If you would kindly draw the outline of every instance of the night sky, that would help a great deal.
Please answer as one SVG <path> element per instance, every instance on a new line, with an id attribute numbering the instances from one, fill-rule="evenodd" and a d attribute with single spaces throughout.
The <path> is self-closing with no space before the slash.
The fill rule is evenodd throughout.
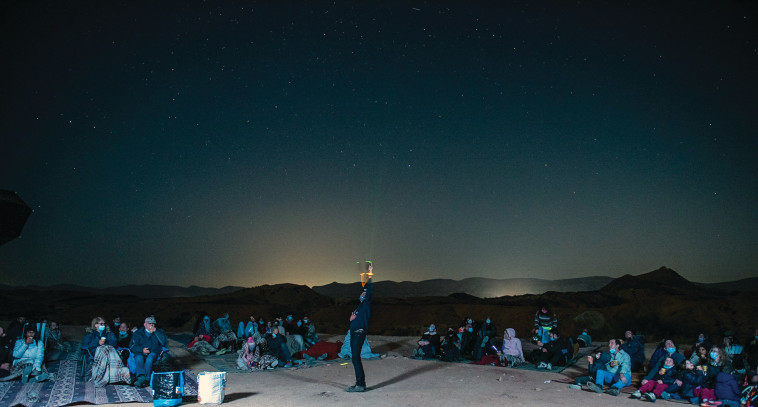
<path id="1" fill-rule="evenodd" d="M 665 265 L 693 281 L 709 282 L 733 280 L 758 275 L 758 15 L 754 1 L 683 2 L 510 2 L 495 8 L 469 2 L 372 2 L 339 0 L 327 2 L 142 2 L 138 1 L 62 2 L 13 1 L 1 6 L 2 82 L 0 188 L 16 191 L 34 210 L 20 238 L 0 246 L 0 282 L 13 285 L 69 283 L 105 287 L 130 283 L 215 286 L 290 283 L 314 285 L 358 280 L 358 260 L 373 259 L 378 280 L 536 277 L 545 279 L 644 273 Z"/>

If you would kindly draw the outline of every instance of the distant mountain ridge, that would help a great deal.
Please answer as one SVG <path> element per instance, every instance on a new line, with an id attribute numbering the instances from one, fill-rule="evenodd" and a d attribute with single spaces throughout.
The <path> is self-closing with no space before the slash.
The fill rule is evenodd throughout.
<path id="1" fill-rule="evenodd" d="M 387 281 L 374 282 L 375 296 L 382 297 L 410 298 L 414 297 L 447 296 L 456 293 L 463 293 L 481 298 L 491 298 L 509 295 L 540 294 L 550 291 L 568 292 L 587 291 L 597 290 L 611 282 L 614 278 L 605 276 L 588 277 L 554 280 L 549 280 L 533 278 L 517 278 L 503 279 L 481 278 L 477 277 L 460 280 L 444 279 L 436 279 L 417 282 L 405 281 L 401 282 Z M 359 290 L 359 283 L 346 284 L 334 282 L 323 286 L 315 286 L 311 288 L 318 293 L 335 298 L 353 298 Z"/>
<path id="2" fill-rule="evenodd" d="M 729 292 L 758 291 L 758 278 L 748 278 L 735 281 L 714 283 L 703 283 L 691 282 L 672 270 L 662 267 L 656 270 L 636 276 L 626 275 L 616 278 L 605 276 L 595 276 L 553 280 L 533 278 L 516 278 L 500 279 L 473 277 L 461 280 L 445 279 L 433 279 L 416 282 L 410 281 L 379 281 L 375 283 L 375 297 L 395 298 L 432 297 L 464 294 L 480 298 L 492 298 L 530 294 L 542 294 L 548 292 L 579 292 L 636 288 L 645 288 L 662 284 L 688 290 L 695 289 L 718 289 Z M 30 285 L 26 286 L 11 286 L 0 283 L 0 291 L 11 290 L 50 291 L 93 294 L 98 295 L 106 292 L 111 295 L 132 296 L 139 298 L 172 298 L 210 296 L 228 294 L 250 288 L 239 286 L 228 286 L 220 288 L 193 286 L 186 287 L 167 285 L 128 285 L 103 288 L 97 288 L 68 284 L 61 284 L 49 286 Z M 313 292 L 336 299 L 353 299 L 360 290 L 360 283 L 333 283 L 312 287 Z"/>
<path id="3" fill-rule="evenodd" d="M 11 290 L 52 291 L 79 293 L 86 293 L 95 295 L 106 293 L 113 295 L 126 296 L 134 296 L 140 298 L 170 298 L 187 297 L 208 296 L 232 293 L 247 288 L 239 286 L 226 286 L 221 288 L 201 287 L 193 285 L 188 287 L 175 286 L 171 285 L 128 285 L 103 288 L 97 288 L 68 284 L 62 284 L 47 286 L 32 285 L 22 286 L 11 286 L 0 283 L 0 290 Z"/>

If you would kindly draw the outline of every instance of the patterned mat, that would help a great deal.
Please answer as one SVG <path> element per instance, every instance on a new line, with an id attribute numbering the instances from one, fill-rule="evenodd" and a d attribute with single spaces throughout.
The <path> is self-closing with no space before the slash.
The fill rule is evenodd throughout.
<path id="1" fill-rule="evenodd" d="M 91 382 L 84 382 L 80 375 L 81 361 L 65 359 L 48 363 L 48 370 L 52 375 L 53 379 L 42 383 L 21 383 L 20 381 L 0 382 L 0 406 L 40 406 L 55 407 L 84 402 L 94 404 L 105 404 L 129 402 L 140 402 L 149 403 L 153 401 L 151 388 L 137 388 L 126 385 L 108 385 L 102 388 L 95 388 Z M 196 375 L 186 369 L 184 373 L 185 381 L 184 392 L 185 398 L 197 395 L 197 380 Z"/>

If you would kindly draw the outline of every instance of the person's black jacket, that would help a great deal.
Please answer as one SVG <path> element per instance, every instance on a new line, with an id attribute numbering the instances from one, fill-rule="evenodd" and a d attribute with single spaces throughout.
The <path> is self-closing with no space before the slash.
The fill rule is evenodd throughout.
<path id="1" fill-rule="evenodd" d="M 479 345 L 481 345 L 483 340 L 487 342 L 486 346 L 490 346 L 495 344 L 497 333 L 497 329 L 494 323 L 488 323 L 484 322 L 481 326 L 480 330 L 478 332 L 479 339 L 480 341 Z"/>
<path id="2" fill-rule="evenodd" d="M 469 355 L 473 352 L 477 336 L 474 332 L 470 332 L 465 328 L 461 335 L 460 348 L 462 355 Z"/>
<path id="3" fill-rule="evenodd" d="M 271 333 L 265 335 L 267 346 L 268 344 L 267 350 L 270 354 L 275 356 L 279 358 L 284 354 L 283 349 L 286 345 L 286 339 L 285 335 L 280 334 L 276 334 L 276 337 Z"/>
<path id="4" fill-rule="evenodd" d="M 441 346 L 440 335 L 436 332 L 433 333 L 425 332 L 418 341 L 428 341 L 433 350 L 435 353 L 440 352 Z M 433 355 L 427 355 L 430 356 L 435 356 Z"/>
<path id="5" fill-rule="evenodd" d="M 694 397 L 694 389 L 703 384 L 706 378 L 705 373 L 700 370 L 682 370 L 677 373 L 677 378 L 682 384 L 680 385 L 672 384 L 665 390 L 669 393 L 673 393 L 677 392 L 683 398 L 689 399 Z"/>
<path id="6" fill-rule="evenodd" d="M 560 337 L 559 338 L 544 345 L 544 348 L 548 350 L 548 353 L 554 354 L 559 353 L 565 357 L 562 360 L 563 363 L 573 358 L 573 345 L 569 337 Z"/>
<path id="7" fill-rule="evenodd" d="M 10 344 L 10 339 L 8 336 L 0 337 L 0 364 L 6 363 L 10 363 L 12 360 L 12 352 L 13 350 Z"/>
<path id="8" fill-rule="evenodd" d="M 117 338 L 117 348 L 129 348 L 129 347 L 131 343 L 132 336 L 132 332 L 128 329 L 126 337 L 121 337 L 119 332 L 115 333 L 115 334 Z"/>
<path id="9" fill-rule="evenodd" d="M 5 332 L 8 339 L 9 337 L 9 341 L 15 342 L 18 339 L 22 338 L 25 334 L 24 329 L 25 331 L 25 326 L 29 324 L 28 321 L 22 324 L 17 320 L 13 320 L 9 325 Z"/>
<path id="10" fill-rule="evenodd" d="M 366 294 L 364 301 L 360 302 L 354 312 L 355 318 L 350 323 L 350 331 L 356 331 L 361 329 L 368 334 L 369 322 L 371 315 L 371 306 L 373 295 L 373 286 L 372 282 L 373 278 L 369 278 L 365 288 Z"/>

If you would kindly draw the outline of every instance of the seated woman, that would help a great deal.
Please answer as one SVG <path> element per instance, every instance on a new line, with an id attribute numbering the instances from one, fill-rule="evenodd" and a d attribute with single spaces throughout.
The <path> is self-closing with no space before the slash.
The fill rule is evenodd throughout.
<path id="1" fill-rule="evenodd" d="M 698 344 L 693 350 L 692 354 L 688 360 L 695 366 L 708 364 L 708 356 L 709 348 L 702 344 Z"/>
<path id="2" fill-rule="evenodd" d="M 523 352 L 522 343 L 520 339 L 516 337 L 515 329 L 511 328 L 507 328 L 504 332 L 504 337 L 501 352 L 498 353 L 502 361 L 507 361 L 508 365 L 512 367 L 525 363 L 525 358 Z"/>
<path id="3" fill-rule="evenodd" d="M 717 346 L 712 346 L 709 352 L 707 364 L 697 367 L 705 372 L 706 376 L 701 386 L 695 389 L 693 393 L 696 397 L 700 398 L 703 403 L 715 399 L 715 386 L 716 378 L 720 372 L 724 370 L 726 366 L 726 356 L 721 348 Z"/>
<path id="4" fill-rule="evenodd" d="M 5 381 L 12 380 L 20 377 L 23 383 L 32 382 L 41 382 L 48 379 L 47 369 L 42 365 L 45 351 L 43 342 L 35 339 L 37 333 L 33 325 L 27 325 L 25 329 L 23 338 L 16 340 L 13 350 L 13 362 L 9 375 L 0 380 Z"/>
<path id="5" fill-rule="evenodd" d="M 129 370 L 125 367 L 120 355 L 115 348 L 118 342 L 115 334 L 109 330 L 103 317 L 94 317 L 91 323 L 91 330 L 85 336 L 82 342 L 82 348 L 87 349 L 94 358 L 90 380 L 94 383 L 95 387 L 103 387 L 110 383 L 131 383 L 131 378 Z"/>
<path id="6" fill-rule="evenodd" d="M 121 357 L 123 363 L 126 364 L 128 360 L 131 353 L 129 349 L 129 346 L 131 342 L 133 332 L 130 330 L 127 322 L 121 322 L 118 327 L 116 349 L 119 353 Z"/>

